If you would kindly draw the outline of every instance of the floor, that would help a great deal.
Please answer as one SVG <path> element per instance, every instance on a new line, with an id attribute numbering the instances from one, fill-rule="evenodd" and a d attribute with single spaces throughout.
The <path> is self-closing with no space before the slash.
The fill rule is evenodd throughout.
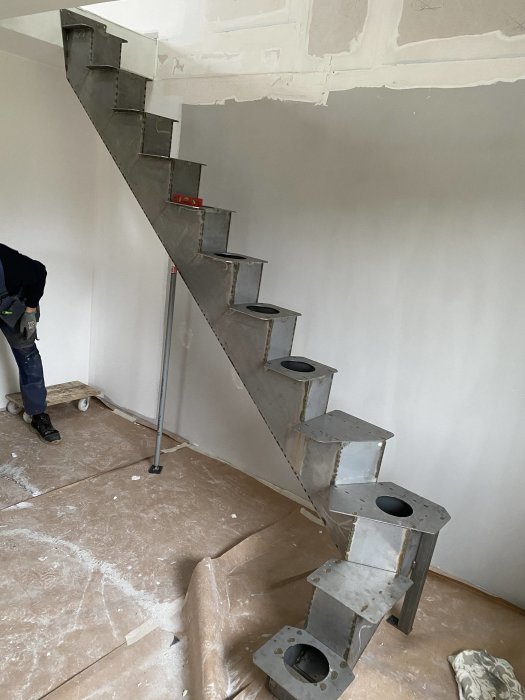
<path id="1" fill-rule="evenodd" d="M 300 513 L 296 504 L 228 466 L 166 437 L 162 475 L 147 474 L 155 439 L 154 431 L 129 421 L 95 401 L 87 413 L 79 413 L 72 405 L 55 407 L 52 417 L 64 436 L 60 446 L 43 445 L 19 417 L 0 413 L 0 697 L 15 700 L 46 698 L 53 700 L 162 700 L 184 697 L 194 700 L 260 699 L 269 697 L 263 679 L 250 663 L 251 653 L 284 624 L 299 625 L 306 612 L 310 591 L 303 577 L 335 553 L 325 530 Z M 356 668 L 357 679 L 345 697 L 366 700 L 448 699 L 458 697 L 446 656 L 465 648 L 484 648 L 511 661 L 522 683 L 525 678 L 525 615 L 450 581 L 430 576 L 413 633 L 407 638 L 384 623 Z"/>

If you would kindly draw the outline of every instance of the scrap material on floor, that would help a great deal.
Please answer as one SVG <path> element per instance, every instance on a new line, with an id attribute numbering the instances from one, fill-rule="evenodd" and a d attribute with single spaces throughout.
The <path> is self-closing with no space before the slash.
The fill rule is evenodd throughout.
<path id="1" fill-rule="evenodd" d="M 307 612 L 311 590 L 305 579 L 309 572 L 335 554 L 325 530 L 299 513 L 298 505 L 241 472 L 184 446 L 165 455 L 162 475 L 147 474 L 154 448 L 155 431 L 129 422 L 95 401 L 86 414 L 71 406 L 58 406 L 51 414 L 65 438 L 59 446 L 44 445 L 17 416 L 0 413 L 0 543 L 2 562 L 0 573 L 0 689 L 8 700 L 114 698 L 118 700 L 160 700 L 184 697 L 194 700 L 270 700 L 262 674 L 251 664 L 252 651 L 292 618 L 299 626 Z M 357 679 L 344 697 L 395 700 L 457 698 L 456 684 L 447 657 L 465 648 L 482 648 L 511 662 L 519 679 L 525 677 L 525 614 L 442 578 L 430 576 L 413 633 L 408 638 L 384 623 L 356 668 Z M 215 686 L 216 695 L 201 689 Z"/>

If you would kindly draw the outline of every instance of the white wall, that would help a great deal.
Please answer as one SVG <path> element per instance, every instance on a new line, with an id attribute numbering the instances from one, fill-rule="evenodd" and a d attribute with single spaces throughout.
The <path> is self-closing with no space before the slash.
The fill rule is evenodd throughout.
<path id="1" fill-rule="evenodd" d="M 94 280 L 90 377 L 93 384 L 100 387 L 111 401 L 146 417 L 155 417 L 162 345 L 162 333 L 168 256 L 101 140 L 97 145 L 97 221 L 93 239 L 96 256 Z"/>
<path id="2" fill-rule="evenodd" d="M 0 89 L 3 99 L 0 115 L 0 211 L 0 241 L 42 261 L 49 271 L 45 295 L 42 301 L 42 319 L 39 326 L 40 346 L 47 384 L 88 379 L 91 316 L 93 232 L 95 221 L 95 139 L 89 130 L 62 71 L 52 69 L 7 53 L 0 53 Z M 18 389 L 16 366 L 5 341 L 0 337 L 0 408 L 5 406 L 4 393 Z"/>
<path id="3" fill-rule="evenodd" d="M 523 275 L 525 203 L 522 190 L 525 174 L 525 85 L 521 83 L 451 91 L 364 89 L 332 95 L 327 108 L 269 101 L 183 109 L 181 157 L 207 162 L 202 192 L 208 203 L 236 210 L 229 249 L 269 260 L 263 276 L 261 300 L 301 311 L 293 351 L 337 368 L 330 405 L 390 429 L 396 434 L 387 447 L 382 476 L 447 506 L 453 518 L 440 537 L 434 564 L 450 573 L 524 606 L 525 560 L 521 538 L 524 525 L 525 459 L 521 439 L 525 417 L 525 284 Z M 290 487 L 287 468 L 235 378 L 199 312 L 191 305 L 178 321 L 174 369 L 183 383 L 170 398 L 180 432 L 212 452 L 264 478 L 275 480 L 276 469 L 283 469 L 277 483 Z"/>

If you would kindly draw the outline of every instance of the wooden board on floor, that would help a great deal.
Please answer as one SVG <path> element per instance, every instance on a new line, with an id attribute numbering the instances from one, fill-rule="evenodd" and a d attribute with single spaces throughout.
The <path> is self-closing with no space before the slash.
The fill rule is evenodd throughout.
<path id="1" fill-rule="evenodd" d="M 66 383 L 54 385 L 47 388 L 47 405 L 50 406 L 76 401 L 100 395 L 101 391 L 79 381 L 74 381 Z M 21 393 L 13 393 L 6 395 L 6 399 L 20 407 L 24 407 Z"/>

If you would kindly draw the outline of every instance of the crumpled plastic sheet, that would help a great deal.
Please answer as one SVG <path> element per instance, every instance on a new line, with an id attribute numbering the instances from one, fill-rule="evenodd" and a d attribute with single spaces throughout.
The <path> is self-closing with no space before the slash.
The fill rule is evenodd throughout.
<path id="1" fill-rule="evenodd" d="M 201 700 L 275 700 L 266 687 L 266 677 L 253 663 L 252 654 L 286 624 L 303 626 L 312 595 L 312 589 L 305 578 L 327 560 L 337 556 L 337 551 L 325 530 L 296 511 L 280 521 L 250 536 L 216 559 L 206 558 L 197 565 L 192 576 L 184 607 L 184 618 L 188 639 L 190 697 Z"/>
<path id="2" fill-rule="evenodd" d="M 506 660 L 492 656 L 488 652 L 481 650 L 466 650 L 456 655 L 447 657 L 454 670 L 459 690 L 460 700 L 525 700 L 525 694 L 522 686 L 515 676 L 513 668 Z"/>

